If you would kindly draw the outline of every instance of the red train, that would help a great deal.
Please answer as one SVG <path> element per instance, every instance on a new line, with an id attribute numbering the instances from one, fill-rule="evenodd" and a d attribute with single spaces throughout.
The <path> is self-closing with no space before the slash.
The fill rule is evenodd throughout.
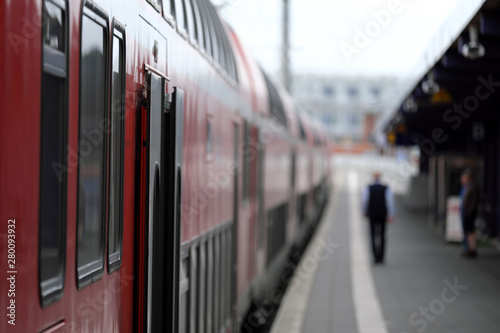
<path id="1" fill-rule="evenodd" d="M 304 242 L 305 232 L 314 222 L 327 196 L 329 178 L 326 134 L 296 111 L 292 99 L 265 75 L 207 0 L 15 0 L 0 0 L 0 139 L 0 275 L 0 332 L 235 332 L 241 330 L 241 323 L 252 301 L 265 299 L 277 283 L 291 249 Z"/>

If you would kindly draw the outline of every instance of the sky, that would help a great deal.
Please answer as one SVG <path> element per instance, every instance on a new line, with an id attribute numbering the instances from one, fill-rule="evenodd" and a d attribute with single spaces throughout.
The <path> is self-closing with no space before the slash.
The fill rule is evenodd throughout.
<path id="1" fill-rule="evenodd" d="M 467 0 L 290 0 L 290 21 L 291 69 L 294 74 L 307 74 L 391 76 L 403 77 L 410 76 L 414 68 L 425 55 L 425 50 L 438 32 L 446 29 L 449 16 Z M 281 12 L 282 0 L 214 0 L 214 2 L 231 2 L 221 11 L 224 17 L 238 34 L 243 42 L 268 72 L 275 74 L 279 71 L 281 40 Z M 446 40 L 442 43 L 452 43 Z"/>

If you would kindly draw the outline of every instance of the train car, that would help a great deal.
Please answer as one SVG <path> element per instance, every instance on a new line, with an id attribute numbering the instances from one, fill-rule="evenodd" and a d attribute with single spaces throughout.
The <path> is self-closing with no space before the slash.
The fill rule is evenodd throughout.
<path id="1" fill-rule="evenodd" d="M 260 69 L 231 29 L 221 19 L 209 0 L 1 0 L 0 5 L 0 218 L 0 268 L 5 277 L 0 285 L 1 332 L 106 332 L 236 332 L 259 325 L 244 322 L 253 305 L 266 299 L 280 279 L 280 275 L 294 247 L 303 247 L 306 232 L 312 229 L 327 198 L 329 174 L 322 161 L 326 160 L 327 146 L 320 129 L 299 112 L 290 97 Z"/>

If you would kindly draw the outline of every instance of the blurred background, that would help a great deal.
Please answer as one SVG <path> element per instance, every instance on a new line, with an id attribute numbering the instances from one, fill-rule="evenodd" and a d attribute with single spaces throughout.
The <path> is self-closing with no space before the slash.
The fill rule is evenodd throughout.
<path id="1" fill-rule="evenodd" d="M 428 211 L 430 224 L 444 233 L 448 199 L 459 194 L 460 174 L 466 167 L 475 171 L 482 189 L 479 228 L 487 237 L 498 238 L 500 227 L 500 186 L 498 150 L 500 146 L 500 119 L 497 111 L 500 100 L 496 90 L 500 83 L 500 43 L 500 0 L 363 0 L 341 1 L 311 0 L 212 0 L 232 28 L 265 70 L 288 90 L 300 109 L 325 127 L 329 135 L 333 157 L 342 159 L 341 153 L 362 155 L 363 165 L 370 166 L 382 156 L 392 158 L 399 165 L 411 166 L 412 172 L 399 172 L 400 176 L 412 175 L 408 190 L 408 202 Z"/>
<path id="2" fill-rule="evenodd" d="M 225 18 L 267 72 L 272 74 L 287 88 L 301 108 L 326 126 L 336 151 L 373 151 L 376 143 L 383 148 L 387 142 L 386 132 L 374 130 L 384 114 L 391 115 L 402 102 L 415 83 L 446 49 L 463 29 L 475 11 L 473 7 L 483 1 L 435 0 L 358 0 L 348 1 L 304 0 L 213 0 Z"/>

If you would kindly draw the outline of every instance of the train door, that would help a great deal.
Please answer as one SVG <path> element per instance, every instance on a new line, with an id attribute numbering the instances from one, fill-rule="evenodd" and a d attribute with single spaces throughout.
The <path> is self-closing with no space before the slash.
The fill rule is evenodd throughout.
<path id="1" fill-rule="evenodd" d="M 152 71 L 147 71 L 146 105 L 142 107 L 141 140 L 141 164 L 138 230 L 136 234 L 138 238 L 137 279 L 136 293 L 137 297 L 137 324 L 139 332 L 160 332 L 177 331 L 178 288 L 180 233 L 180 208 L 181 189 L 180 182 L 182 158 L 183 123 L 183 91 L 176 89 L 173 95 L 173 103 L 169 105 L 165 91 L 166 78 Z"/>

